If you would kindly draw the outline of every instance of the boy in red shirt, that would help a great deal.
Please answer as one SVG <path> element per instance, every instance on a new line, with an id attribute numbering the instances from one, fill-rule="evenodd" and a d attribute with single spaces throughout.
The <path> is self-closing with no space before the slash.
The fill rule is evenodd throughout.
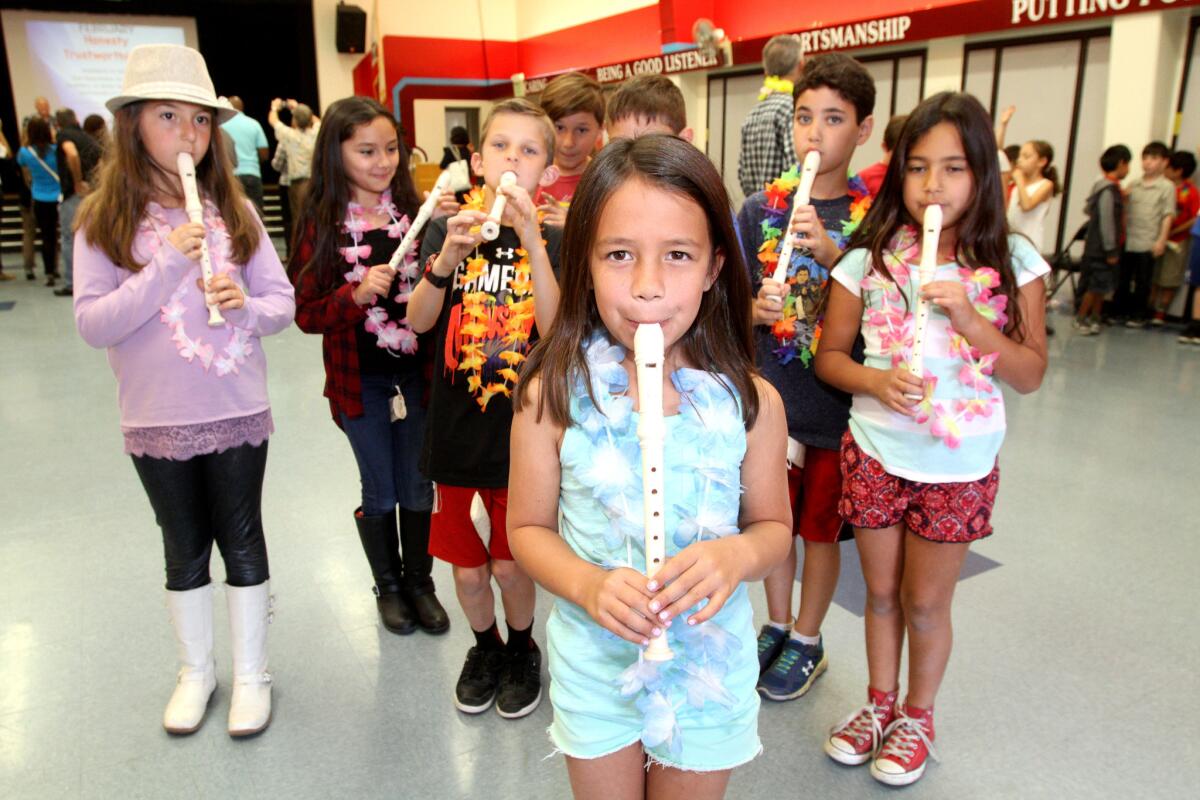
<path id="1" fill-rule="evenodd" d="M 1196 168 L 1196 158 L 1189 151 L 1175 151 L 1170 158 L 1164 174 L 1176 185 L 1176 215 L 1172 221 L 1166 249 L 1156 263 L 1152 283 L 1151 306 L 1155 310 L 1149 324 L 1156 327 L 1165 324 L 1165 316 L 1173 301 L 1176 293 L 1184 281 L 1188 256 L 1189 231 L 1200 210 L 1200 191 L 1190 179 Z"/>
<path id="2" fill-rule="evenodd" d="M 543 215 L 542 223 L 562 229 L 573 194 L 602 136 L 605 113 L 605 101 L 599 83 L 582 73 L 568 73 L 552 79 L 540 95 L 539 103 L 553 124 L 556 137 L 554 163 L 558 170 L 558 179 L 541 189 L 537 196 L 537 202 Z"/>

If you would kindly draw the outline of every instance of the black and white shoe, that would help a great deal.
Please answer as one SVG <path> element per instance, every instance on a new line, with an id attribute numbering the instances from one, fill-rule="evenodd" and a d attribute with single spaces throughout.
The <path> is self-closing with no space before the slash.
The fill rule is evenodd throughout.
<path id="1" fill-rule="evenodd" d="M 506 719 L 517 719 L 528 715 L 534 711 L 540 702 L 542 693 L 541 672 L 542 654 L 536 643 L 531 642 L 530 649 L 520 653 L 505 653 L 506 664 L 501 675 L 496 698 L 497 712 Z"/>
<path id="2" fill-rule="evenodd" d="M 487 710 L 496 698 L 501 674 L 505 664 L 506 654 L 502 649 L 483 649 L 474 645 L 469 651 L 456 686 L 454 704 L 459 711 L 470 714 L 477 714 Z"/>

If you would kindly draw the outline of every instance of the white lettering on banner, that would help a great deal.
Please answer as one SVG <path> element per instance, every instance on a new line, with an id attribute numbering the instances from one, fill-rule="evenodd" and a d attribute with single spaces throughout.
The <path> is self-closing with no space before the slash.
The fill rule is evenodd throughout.
<path id="1" fill-rule="evenodd" d="M 1125 11 L 1133 5 L 1133 0 L 1011 0 L 1011 24 L 1016 25 L 1065 18 L 1106 14 Z M 1154 5 L 1173 6 L 1178 0 L 1137 0 L 1136 7 L 1144 9 Z"/>
<path id="2" fill-rule="evenodd" d="M 807 53 L 856 48 L 866 46 L 878 45 L 904 40 L 912 23 L 911 17 L 904 15 L 871 20 L 847 25 L 802 32 L 801 36 L 802 52 Z M 1024 0 L 1013 0 L 1018 3 Z"/>
<path id="3" fill-rule="evenodd" d="M 597 68 L 596 77 L 599 83 L 608 83 L 622 81 L 634 76 L 664 74 L 670 74 L 719 66 L 720 60 L 717 55 L 704 55 L 695 49 L 683 52 L 673 53 Z"/>

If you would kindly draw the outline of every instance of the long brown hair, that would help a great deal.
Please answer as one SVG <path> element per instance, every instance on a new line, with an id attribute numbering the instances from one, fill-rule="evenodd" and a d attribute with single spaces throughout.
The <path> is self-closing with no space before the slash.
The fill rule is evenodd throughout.
<path id="1" fill-rule="evenodd" d="M 637 179 L 695 202 L 706 216 L 714 257 L 720 253 L 726 259 L 711 288 L 704 292 L 695 321 L 677 344 L 688 361 L 700 369 L 725 375 L 741 397 L 744 424 L 752 428 L 758 412 L 751 316 L 752 292 L 732 220 L 731 208 L 722 180 L 709 159 L 691 144 L 671 135 L 649 135 L 633 139 L 619 139 L 609 144 L 588 166 L 575 192 L 565 227 L 561 253 L 561 297 L 554 324 L 532 351 L 515 391 L 514 406 L 518 411 L 529 401 L 528 388 L 533 377 L 541 377 L 538 416 L 546 413 L 553 422 L 564 428 L 570 426 L 569 393 L 574 380 L 581 375 L 590 394 L 591 381 L 582 345 L 592 333 L 603 329 L 591 280 L 590 264 L 592 250 L 605 205 L 625 181 Z"/>
<path id="2" fill-rule="evenodd" d="M 921 228 L 921 220 L 913 220 L 904 203 L 904 183 L 909 153 L 914 145 L 936 125 L 946 121 L 956 128 L 962 141 L 968 165 L 974 178 L 974 195 L 957 223 L 956 262 L 970 268 L 993 267 L 1000 275 L 999 292 L 1007 297 L 1008 332 L 1016 331 L 1019 339 L 1024 339 L 1017 296 L 1019 292 L 1012 266 L 996 142 L 989 116 L 975 97 L 964 93 L 941 92 L 926 99 L 908 116 L 890 160 L 880 191 L 862 223 L 850 239 L 846 252 L 856 248 L 869 249 L 872 269 L 894 281 L 884 261 L 884 254 L 897 230 L 905 224 Z"/>
<path id="3" fill-rule="evenodd" d="M 335 101 L 326 110 L 315 144 L 311 175 L 303 206 L 294 225 L 288 271 L 294 283 L 304 272 L 313 271 L 320 293 L 328 293 L 341 283 L 345 266 L 338 254 L 339 241 L 351 194 L 342 157 L 342 144 L 353 136 L 356 129 L 382 116 L 395 124 L 394 119 L 382 105 L 370 98 L 355 96 Z M 393 201 L 400 212 L 412 220 L 421 204 L 409 172 L 406 148 L 397 128 L 399 161 L 390 186 Z M 301 244 L 306 237 L 313 237 L 313 248 L 308 259 L 301 261 Z"/>
<path id="4" fill-rule="evenodd" d="M 167 173 L 152 160 L 142 140 L 139 124 L 140 116 L 148 101 L 142 101 L 119 108 L 114 114 L 113 133 L 98 170 L 98 186 L 81 204 L 75 225 L 76 230 L 84 230 L 87 243 L 102 250 L 113 263 L 136 273 L 145 265 L 134 260 L 133 245 L 145 210 L 159 186 L 154 179 L 166 176 L 170 179 L 162 185 L 175 187 L 177 201 L 183 202 L 182 186 L 177 178 Z M 201 197 L 215 204 L 230 236 L 233 261 L 244 266 L 257 250 L 263 230 L 257 216 L 249 206 L 239 181 L 235 179 L 223 144 L 221 131 L 213 111 L 209 148 L 196 165 L 197 187 Z"/>

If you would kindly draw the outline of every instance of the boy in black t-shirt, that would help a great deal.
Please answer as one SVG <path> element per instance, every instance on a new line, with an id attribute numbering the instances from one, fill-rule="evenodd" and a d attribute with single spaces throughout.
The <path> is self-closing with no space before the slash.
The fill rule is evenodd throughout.
<path id="1" fill-rule="evenodd" d="M 541 700 L 541 652 L 531 637 L 536 587 L 513 560 L 506 537 L 509 436 L 512 418 L 511 392 L 537 330 L 549 330 L 560 296 L 554 271 L 559 245 L 559 229 L 540 227 L 531 196 L 558 177 L 553 162 L 555 133 L 548 117 L 536 106 L 521 98 L 497 103 L 483 124 L 481 150 L 471 155 L 471 167 L 484 181 L 483 197 L 448 219 L 434 220 L 425 233 L 420 253 L 426 272 L 409 299 L 408 320 L 417 333 L 434 328 L 434 365 L 422 468 L 436 486 L 429 553 L 452 564 L 457 596 L 476 638 L 456 686 L 455 707 L 466 713 L 481 713 L 495 701 L 501 717 L 520 718 L 533 711 Z M 479 231 L 499 192 L 507 198 L 498 239 L 485 243 Z M 493 577 L 499 585 L 508 627 L 507 647 L 499 634 L 494 613 Z M 501 174 L 514 171 L 517 183 L 500 188 Z"/>
<path id="2" fill-rule="evenodd" d="M 772 279 L 800 180 L 795 166 L 771 182 L 764 191 L 748 196 L 739 214 L 738 225 L 756 293 L 754 311 L 757 362 L 763 376 L 781 393 L 788 423 L 789 489 L 792 495 L 794 534 L 803 540 L 805 553 L 799 609 L 794 622 L 791 615 L 796 559 L 795 551 L 764 580 L 769 618 L 759 635 L 760 695 L 778 702 L 798 698 L 809 690 L 828 665 L 819 631 L 837 586 L 840 569 L 839 537 L 843 524 L 837 509 L 841 493 L 840 440 L 848 426 L 851 397 L 819 381 L 811 368 L 820 328 L 819 310 L 831 270 L 872 200 L 860 178 L 847 179 L 848 168 L 856 147 L 870 138 L 876 92 L 871 76 L 860 63 L 846 55 L 820 54 L 807 60 L 793 92 L 793 140 L 799 160 L 815 149 L 821 157 L 809 204 L 796 212 L 795 246 L 783 285 Z"/>

